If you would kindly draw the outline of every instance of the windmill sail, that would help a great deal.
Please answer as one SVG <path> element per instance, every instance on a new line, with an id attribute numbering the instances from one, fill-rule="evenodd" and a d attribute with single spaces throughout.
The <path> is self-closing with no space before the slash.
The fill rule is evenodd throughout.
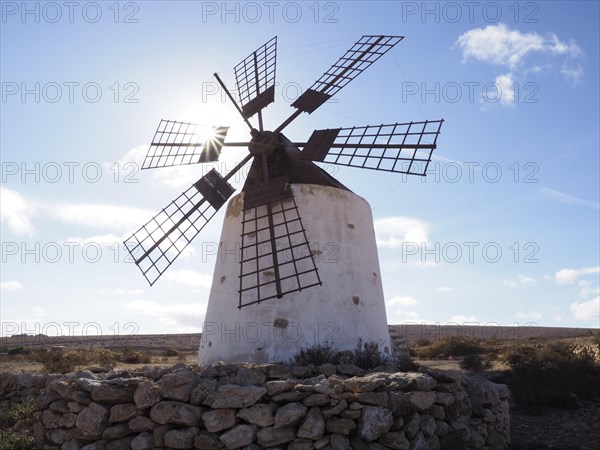
<path id="1" fill-rule="evenodd" d="M 208 127 L 191 123 L 166 120 L 161 120 L 142 165 L 142 169 L 194 164 L 217 161 L 218 159 L 228 131 L 228 127 Z"/>
<path id="2" fill-rule="evenodd" d="M 311 113 L 324 103 L 386 53 L 405 37 L 401 36 L 376 36 L 364 35 L 306 91 L 291 105 L 304 112 Z"/>
<path id="3" fill-rule="evenodd" d="M 286 177 L 281 177 L 259 185 L 254 189 L 245 192 L 242 233 L 239 300 L 238 308 L 275 298 L 280 298 L 286 294 L 322 284 L 313 257 L 291 188 Z"/>
<path id="4" fill-rule="evenodd" d="M 166 207 L 125 241 L 125 246 L 151 286 L 166 270 L 210 220 L 233 193 L 235 189 L 213 169 L 212 169 Z"/>
<path id="5" fill-rule="evenodd" d="M 258 49 L 237 65 L 234 69 L 238 93 L 240 97 L 242 105 L 242 111 L 245 118 L 251 117 L 269 104 L 274 101 L 274 93 L 276 62 L 277 38 L 274 37 Z"/>
<path id="6" fill-rule="evenodd" d="M 428 121 L 357 127 L 319 130 L 315 130 L 304 147 L 300 158 L 313 161 L 320 161 L 340 165 L 424 176 L 429 163 L 439 135 L 443 120 Z"/>

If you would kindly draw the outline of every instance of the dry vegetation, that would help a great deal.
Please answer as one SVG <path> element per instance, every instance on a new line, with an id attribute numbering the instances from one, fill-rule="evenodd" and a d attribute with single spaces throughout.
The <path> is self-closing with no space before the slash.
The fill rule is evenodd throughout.
<path id="1" fill-rule="evenodd" d="M 594 448 L 600 438 L 595 430 L 598 417 L 590 419 L 589 410 L 597 412 L 600 405 L 600 332 L 588 332 L 587 337 L 533 338 L 517 340 L 499 339 L 476 339 L 458 335 L 445 337 L 434 341 L 424 338 L 411 340 L 408 345 L 415 364 L 438 368 L 460 370 L 485 376 L 496 382 L 508 384 L 512 392 L 514 404 L 511 414 L 524 436 L 513 437 L 513 449 L 532 448 L 530 442 L 519 443 L 521 439 L 534 436 L 538 442 L 534 448 L 544 449 L 565 447 L 553 447 L 556 443 L 567 442 L 565 435 L 556 436 L 556 426 L 550 419 L 558 416 L 562 422 L 573 420 L 590 423 L 588 434 L 574 433 L 575 444 L 567 448 Z M 22 371 L 63 373 L 88 368 L 105 371 L 115 368 L 127 369 L 147 365 L 171 365 L 181 362 L 196 364 L 196 351 L 189 351 L 190 344 L 187 340 L 184 349 L 173 347 L 146 346 L 121 348 L 85 347 L 70 346 L 60 351 L 52 351 L 52 346 L 22 345 L 0 347 L 0 371 Z M 359 342 L 353 352 L 336 353 L 327 345 L 301 349 L 291 362 L 298 365 L 333 363 L 350 363 L 368 368 L 389 364 L 390 360 L 380 359 L 379 351 L 372 351 L 375 344 Z M 26 426 L 35 406 L 31 404 L 10 404 L 0 402 L 0 449 L 31 449 L 31 440 Z M 544 444 L 544 438 L 552 443 Z"/>

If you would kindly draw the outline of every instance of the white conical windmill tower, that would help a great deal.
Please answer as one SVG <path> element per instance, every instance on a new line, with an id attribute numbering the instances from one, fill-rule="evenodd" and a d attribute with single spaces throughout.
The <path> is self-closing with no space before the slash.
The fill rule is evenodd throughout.
<path id="1" fill-rule="evenodd" d="M 331 343 L 336 350 L 353 349 L 358 338 L 379 343 L 381 352 L 391 353 L 391 348 L 371 210 L 367 202 L 316 165 L 314 161 L 368 169 L 425 176 L 443 120 L 331 129 L 315 130 L 307 142 L 291 142 L 281 131 L 303 112 L 311 113 L 404 38 L 399 36 L 363 36 L 331 68 L 292 104 L 296 111 L 272 132 L 263 129 L 262 109 L 274 101 L 276 54 L 276 37 L 270 40 L 235 67 L 236 81 L 242 104 L 240 108 L 217 75 L 217 79 L 249 127 L 252 138 L 250 142 L 225 142 L 228 127 L 215 127 L 209 140 L 201 141 L 195 124 L 161 120 L 142 169 L 217 161 L 223 146 L 247 146 L 250 153 L 224 178 L 214 168 L 124 242 L 151 286 L 232 195 L 235 190 L 227 181 L 253 157 L 252 163 L 242 192 L 230 200 L 227 206 L 199 352 L 199 363 L 228 362 L 287 362 L 300 348 L 320 343 Z M 248 119 L 258 114 L 259 129 L 254 129 Z"/>

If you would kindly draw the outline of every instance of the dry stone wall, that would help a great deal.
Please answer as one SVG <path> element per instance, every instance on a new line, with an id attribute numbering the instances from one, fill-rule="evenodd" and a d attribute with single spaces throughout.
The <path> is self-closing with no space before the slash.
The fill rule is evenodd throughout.
<path id="1" fill-rule="evenodd" d="M 366 372 L 354 366 L 325 364 L 319 367 L 292 367 L 284 365 L 219 365 L 200 368 L 181 364 L 168 368 L 146 368 L 131 371 L 117 370 L 104 373 L 85 371 L 64 375 L 32 374 L 0 374 L 0 400 L 34 398 L 38 409 L 34 430 L 36 449 L 99 450 L 174 448 L 179 449 L 258 449 L 263 448 L 314 449 L 505 449 L 509 443 L 509 389 L 504 385 L 494 384 L 483 378 L 459 373 L 428 370 L 421 372 Z"/>

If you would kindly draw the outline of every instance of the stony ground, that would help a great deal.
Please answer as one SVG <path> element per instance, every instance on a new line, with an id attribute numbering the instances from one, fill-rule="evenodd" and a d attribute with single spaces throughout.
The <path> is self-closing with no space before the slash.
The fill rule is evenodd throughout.
<path id="1" fill-rule="evenodd" d="M 600 449 L 600 403 L 583 403 L 579 408 L 571 410 L 545 409 L 536 414 L 530 412 L 511 410 L 511 436 L 513 444 L 511 448 L 515 450 L 595 450 Z"/>

